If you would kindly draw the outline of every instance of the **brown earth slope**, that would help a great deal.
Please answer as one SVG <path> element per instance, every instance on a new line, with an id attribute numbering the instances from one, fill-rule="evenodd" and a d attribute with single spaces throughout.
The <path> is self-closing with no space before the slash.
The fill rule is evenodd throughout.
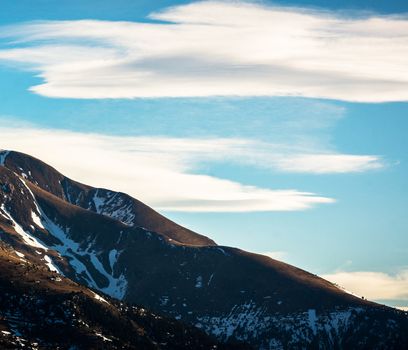
<path id="1" fill-rule="evenodd" d="M 247 342 L 260 349 L 298 348 L 325 349 L 403 349 L 408 347 L 408 319 L 405 313 L 352 296 L 331 283 L 305 271 L 270 258 L 233 248 L 214 245 L 211 240 L 187 230 L 177 236 L 137 225 L 134 218 L 138 215 L 131 204 L 134 198 L 107 190 L 97 190 L 67 179 L 50 167 L 32 157 L 13 152 L 5 156 L 4 166 L 0 168 L 0 228 L 4 232 L 2 239 L 45 266 L 56 269 L 69 278 L 118 299 L 137 304 L 198 327 L 223 342 L 240 341 Z"/>
<path id="2" fill-rule="evenodd" d="M 22 257 L 11 247 L 0 240 L 0 349 L 7 349 L 118 349 L 227 349 L 227 347 L 219 344 L 194 327 L 184 325 L 179 322 L 152 313 L 141 307 L 130 306 L 97 293 L 55 273 L 51 272 L 45 267 L 32 262 L 26 257 Z M 235 345 L 231 348 L 249 348 L 243 346 Z"/>

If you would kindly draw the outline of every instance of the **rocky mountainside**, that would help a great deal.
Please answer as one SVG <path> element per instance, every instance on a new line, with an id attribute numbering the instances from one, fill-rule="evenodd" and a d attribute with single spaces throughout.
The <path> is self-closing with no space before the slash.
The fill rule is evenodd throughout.
<path id="1" fill-rule="evenodd" d="M 128 303 L 142 305 L 148 309 L 199 328 L 224 343 L 238 341 L 246 342 L 258 349 L 334 349 L 408 349 L 408 318 L 406 313 L 367 301 L 348 294 L 331 283 L 300 269 L 264 256 L 253 254 L 234 248 L 218 246 L 210 239 L 182 227 L 167 219 L 139 201 L 125 194 L 91 187 L 71 180 L 43 162 L 24 154 L 3 151 L 0 156 L 0 239 L 31 261 L 98 292 Z"/>
<path id="2" fill-rule="evenodd" d="M 3 162 L 5 166 L 17 174 L 35 184 L 40 188 L 67 202 L 95 212 L 104 215 L 109 216 L 128 225 L 147 228 L 152 231 L 157 232 L 167 239 L 171 239 L 177 242 L 190 245 L 215 245 L 215 242 L 208 238 L 185 228 L 175 223 L 161 215 L 148 206 L 126 194 L 91 187 L 72 180 L 64 176 L 54 169 L 41 161 L 32 157 L 16 152 L 3 152 Z"/>
<path id="3" fill-rule="evenodd" d="M 62 276 L 43 264 L 33 263 L 29 257 L 0 241 L 0 329 L 0 349 L 175 349 L 228 349 L 226 345 L 219 344 L 197 328 L 154 314 L 141 307 L 131 306 L 95 292 Z M 235 349 L 238 345 L 229 347 Z"/>

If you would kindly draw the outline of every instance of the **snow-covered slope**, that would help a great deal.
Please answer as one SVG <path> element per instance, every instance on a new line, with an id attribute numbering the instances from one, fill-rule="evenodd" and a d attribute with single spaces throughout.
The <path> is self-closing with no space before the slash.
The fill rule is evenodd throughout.
<path id="1" fill-rule="evenodd" d="M 127 195 L 107 190 L 91 188 L 68 179 L 40 161 L 22 154 L 11 152 L 2 157 L 4 166 L 0 166 L 0 237 L 28 259 L 84 285 L 115 298 L 142 305 L 152 310 L 193 325 L 224 342 L 238 340 L 250 343 L 257 349 L 316 348 L 324 349 L 341 348 L 399 349 L 408 344 L 408 317 L 403 312 L 362 300 L 343 291 L 332 284 L 312 274 L 264 256 L 249 253 L 238 249 L 218 246 L 211 240 L 174 224 Z M 162 227 L 166 232 L 157 232 L 150 227 Z M 148 217 L 142 218 L 145 209 Z"/>

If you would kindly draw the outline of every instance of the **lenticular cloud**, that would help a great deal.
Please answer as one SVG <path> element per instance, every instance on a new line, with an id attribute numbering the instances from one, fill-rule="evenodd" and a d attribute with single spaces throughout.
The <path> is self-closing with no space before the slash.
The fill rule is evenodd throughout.
<path id="1" fill-rule="evenodd" d="M 36 73 L 44 82 L 29 89 L 35 93 L 50 97 L 77 98 L 115 98 L 237 96 L 300 96 L 366 102 L 401 101 L 408 100 L 408 17 L 374 16 L 346 18 L 337 13 L 265 6 L 242 2 L 205 1 L 169 8 L 150 15 L 149 22 L 116 22 L 92 20 L 34 22 L 2 28 L 0 35 L 11 40 L 0 52 L 0 60 Z"/>

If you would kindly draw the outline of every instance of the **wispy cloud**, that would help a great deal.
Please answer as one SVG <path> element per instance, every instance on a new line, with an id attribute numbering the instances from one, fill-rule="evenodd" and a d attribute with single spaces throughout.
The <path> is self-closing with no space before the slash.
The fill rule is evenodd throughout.
<path id="1" fill-rule="evenodd" d="M 279 169 L 282 171 L 304 173 L 313 173 L 317 174 L 338 173 L 363 172 L 364 171 L 382 168 L 384 164 L 379 156 L 339 154 L 329 153 L 327 154 L 297 154 L 276 156 L 272 156 L 270 160 L 270 165 Z"/>
<path id="2" fill-rule="evenodd" d="M 11 45 L 0 51 L 0 59 L 36 73 L 45 82 L 30 89 L 34 92 L 49 97 L 90 98 L 178 97 L 183 96 L 300 96 L 370 102 L 408 100 L 408 17 L 365 15 L 350 18 L 334 12 L 275 7 L 243 2 L 205 1 L 168 8 L 150 15 L 151 22 L 113 22 L 93 20 L 36 22 L 3 28 L 1 36 L 13 39 Z"/>
<path id="3" fill-rule="evenodd" d="M 389 274 L 381 272 L 366 271 L 346 272 L 335 272 L 337 273 L 323 275 L 322 277 L 339 285 L 347 290 L 371 300 L 388 300 L 395 299 L 408 301 L 408 269 L 403 269 L 395 274 Z"/>
<path id="4" fill-rule="evenodd" d="M 333 199 L 317 196 L 312 193 L 293 190 L 274 190 L 245 185 L 232 181 L 205 175 L 195 174 L 191 172 L 193 166 L 203 160 L 220 159 L 236 146 L 242 146 L 246 141 L 222 139 L 213 140 L 131 137 L 117 137 L 50 130 L 0 128 L 2 147 L 19 150 L 36 156 L 51 164 L 69 176 L 84 182 L 129 193 L 159 209 L 177 211 L 223 211 L 227 212 L 256 211 L 272 211 L 303 210 L 322 203 L 332 203 Z"/>
<path id="5" fill-rule="evenodd" d="M 277 144 L 246 140 L 242 143 L 233 145 L 227 154 L 223 155 L 223 159 L 232 159 L 236 162 L 240 162 L 246 164 L 251 164 L 261 168 L 272 169 L 276 171 L 287 173 L 320 174 L 351 173 L 355 173 L 384 168 L 386 163 L 381 156 L 373 155 L 359 155 L 338 153 L 335 151 L 301 145 Z"/>
<path id="6" fill-rule="evenodd" d="M 194 166 L 202 161 L 214 161 L 223 157 L 231 157 L 232 150 L 237 158 L 239 154 L 234 148 L 243 149 L 246 144 L 245 140 L 214 139 L 210 140 L 134 137 L 117 137 L 52 130 L 44 130 L 21 128 L 9 128 L 1 127 L 0 131 L 3 148 L 19 150 L 36 156 L 56 167 L 69 176 L 86 183 L 126 192 L 161 210 L 214 212 L 279 211 L 304 210 L 318 204 L 333 203 L 333 199 L 294 189 L 277 190 L 245 185 L 240 183 L 211 176 L 193 173 Z M 252 148 L 250 143 L 247 147 Z"/>

